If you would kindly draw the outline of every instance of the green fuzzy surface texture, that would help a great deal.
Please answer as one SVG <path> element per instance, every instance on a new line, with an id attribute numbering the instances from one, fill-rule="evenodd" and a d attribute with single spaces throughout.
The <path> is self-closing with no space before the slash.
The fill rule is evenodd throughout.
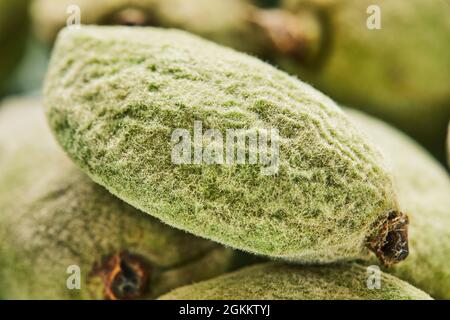
<path id="1" fill-rule="evenodd" d="M 348 113 L 361 128 L 379 146 L 392 167 L 399 201 L 400 210 L 408 215 L 410 223 L 409 228 L 410 253 L 407 259 L 390 269 L 392 273 L 427 292 L 436 299 L 450 299 L 450 178 L 445 169 L 414 141 L 399 131 L 376 119 L 356 111 L 347 110 Z"/>
<path id="2" fill-rule="evenodd" d="M 148 286 L 142 298 L 155 298 L 161 294 L 179 286 L 210 278 L 230 270 L 235 262 L 234 252 L 209 241 L 194 237 L 189 234 L 172 228 L 126 204 L 92 181 L 66 158 L 57 145 L 48 129 L 40 101 L 35 98 L 18 98 L 4 103 L 0 109 L 0 299 L 101 299 L 105 297 L 105 285 L 103 277 L 95 271 L 105 258 L 123 252 L 140 256 L 146 261 L 149 274 Z M 81 290 L 69 290 L 65 283 L 70 275 L 66 271 L 70 265 L 79 265 L 81 273 Z"/>
<path id="3" fill-rule="evenodd" d="M 284 0 L 284 7 L 295 12 L 306 5 L 316 7 L 324 16 L 323 28 L 328 40 L 323 53 L 323 60 L 319 68 L 308 70 L 291 61 L 278 61 L 283 68 L 298 74 L 304 79 L 309 81 L 338 102 L 353 107 L 360 109 L 384 119 L 412 136 L 444 161 L 445 130 L 450 116 L 450 54 L 450 31 L 449 4 L 445 1 L 401 0 L 350 0 L 346 1 L 326 0 Z M 376 5 L 380 10 L 381 29 L 368 29 L 367 20 L 371 21 L 374 12 L 367 13 L 368 7 Z"/>
<path id="4" fill-rule="evenodd" d="M 49 123 L 58 141 L 74 161 L 97 182 L 125 201 L 173 226 L 236 248 L 258 254 L 304 262 L 327 262 L 366 255 L 365 245 L 366 237 L 377 231 L 377 227 L 396 206 L 390 175 L 379 152 L 364 139 L 336 104 L 324 95 L 298 80 L 254 58 L 214 44 L 181 31 L 150 28 L 102 27 L 84 27 L 79 30 L 66 29 L 61 32 L 56 43 L 45 84 L 45 106 Z M 177 165 L 171 162 L 171 133 L 178 128 L 186 129 L 192 134 L 195 120 L 201 121 L 204 129 L 217 129 L 224 135 L 226 129 L 279 129 L 279 169 L 276 175 L 261 175 L 261 163 L 238 165 Z"/>
<path id="5" fill-rule="evenodd" d="M 181 287 L 159 298 L 163 300 L 223 300 L 233 299 L 240 300 L 263 300 L 267 299 L 284 300 L 423 300 L 431 300 L 429 295 L 403 281 L 385 273 L 380 272 L 380 288 L 369 289 L 367 285 L 368 274 L 366 268 L 357 264 L 347 264 L 311 267 L 305 266 L 297 266 L 274 263 L 269 263 L 248 267 L 235 272 L 189 286 Z"/>

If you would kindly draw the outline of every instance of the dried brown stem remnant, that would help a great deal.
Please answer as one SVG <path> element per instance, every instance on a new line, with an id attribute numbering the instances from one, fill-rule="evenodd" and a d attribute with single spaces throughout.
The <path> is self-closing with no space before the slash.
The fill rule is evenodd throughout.
<path id="1" fill-rule="evenodd" d="M 318 18 L 314 12 L 307 12 L 302 19 L 284 10 L 276 9 L 266 10 L 254 9 L 249 16 L 249 20 L 260 28 L 271 41 L 273 48 L 277 53 L 292 57 L 300 61 L 306 61 L 312 59 L 316 56 L 320 39 L 320 24 Z"/>
<path id="2" fill-rule="evenodd" d="M 105 288 L 105 298 L 111 300 L 127 300 L 141 298 L 146 294 L 148 288 L 150 273 L 149 265 L 143 257 L 124 251 L 105 258 L 101 265 L 94 268 L 93 274 L 99 275 L 102 277 Z"/>
<path id="3" fill-rule="evenodd" d="M 150 26 L 156 24 L 155 19 L 149 11 L 142 8 L 136 7 L 125 7 L 109 15 L 103 19 L 102 23 L 107 24 L 116 25 L 116 24 L 120 25 L 137 26 Z"/>
<path id="4" fill-rule="evenodd" d="M 384 266 L 388 267 L 401 261 L 407 258 L 409 253 L 408 240 L 408 225 L 409 221 L 407 216 L 400 212 L 393 211 L 389 213 L 388 217 L 381 227 L 379 233 L 368 241 L 368 248 L 373 251 Z"/>

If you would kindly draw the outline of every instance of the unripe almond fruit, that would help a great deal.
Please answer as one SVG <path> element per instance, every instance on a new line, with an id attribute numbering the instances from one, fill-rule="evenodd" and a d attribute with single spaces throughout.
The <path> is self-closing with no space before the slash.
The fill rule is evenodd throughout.
<path id="1" fill-rule="evenodd" d="M 322 18 L 324 43 L 320 61 L 312 68 L 304 66 L 302 62 L 284 58 L 279 60 L 277 64 L 290 72 L 297 74 L 340 103 L 363 110 L 387 121 L 404 131 L 424 145 L 444 162 L 445 158 L 444 150 L 446 127 L 450 118 L 450 63 L 449 46 L 450 32 L 449 3 L 444 1 L 402 0 L 284 0 L 283 8 L 294 14 L 299 13 L 298 19 L 302 20 L 303 11 L 310 12 L 314 8 Z"/>
<path id="2" fill-rule="evenodd" d="M 83 27 L 79 29 L 66 29 L 61 32 L 56 43 L 45 85 L 45 106 L 49 123 L 59 142 L 74 161 L 93 179 L 123 200 L 173 226 L 232 247 L 262 255 L 304 262 L 327 262 L 358 257 L 367 253 L 367 247 L 373 250 L 384 264 L 390 265 L 407 257 L 406 216 L 398 210 L 390 175 L 380 154 L 352 124 L 339 107 L 331 100 L 308 85 L 254 58 L 217 45 L 181 31 L 133 27 Z M 225 136 L 226 130 L 237 129 L 277 132 L 270 147 L 273 161 L 268 165 L 266 161 L 222 164 L 218 163 L 180 164 L 173 161 L 173 134 L 178 128 L 190 136 L 199 122 L 205 129 L 214 129 Z M 239 136 L 245 137 L 245 130 Z"/>
<path id="3" fill-rule="evenodd" d="M 370 269 L 358 264 L 350 264 L 322 266 L 298 266 L 275 263 L 267 263 L 249 267 L 205 281 L 176 289 L 160 298 L 162 300 L 431 300 L 430 296 L 424 292 L 393 276 L 374 269 Z"/>
<path id="4" fill-rule="evenodd" d="M 399 201 L 399 206 L 402 211 L 408 212 L 409 222 L 410 256 L 405 260 L 388 271 L 427 292 L 436 299 L 450 299 L 450 268 L 448 262 L 450 258 L 450 179 L 446 170 L 421 147 L 411 139 L 396 129 L 381 121 L 359 112 L 348 109 L 348 113 L 355 121 L 381 149 L 392 167 Z"/>
<path id="5" fill-rule="evenodd" d="M 7 102 L 0 109 L 0 299 L 152 299 L 174 288 L 218 275 L 233 268 L 236 255 L 231 250 L 172 228 L 124 203 L 93 182 L 67 159 L 50 135 L 39 101 L 26 99 Z"/>

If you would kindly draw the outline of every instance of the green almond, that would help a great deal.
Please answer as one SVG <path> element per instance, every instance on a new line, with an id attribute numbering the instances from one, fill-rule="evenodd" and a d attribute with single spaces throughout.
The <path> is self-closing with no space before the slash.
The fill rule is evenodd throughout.
<path id="1" fill-rule="evenodd" d="M 252 50 L 256 47 L 261 47 L 264 37 L 253 32 L 257 30 L 257 26 L 250 21 L 250 12 L 254 9 L 249 0 L 137 0 L 99 0 L 95 1 L 83 0 L 36 0 L 33 4 L 31 12 L 38 36 L 45 42 L 50 43 L 54 41 L 59 30 L 66 26 L 67 18 L 75 17 L 76 12 L 80 12 L 80 23 L 87 25 L 148 25 L 180 28 L 195 33 L 203 35 L 222 43 L 241 46 L 243 50 L 247 49 Z"/>
<path id="2" fill-rule="evenodd" d="M 152 299 L 176 287 L 211 278 L 231 269 L 237 256 L 230 250 L 170 227 L 124 203 L 93 182 L 67 159 L 54 141 L 46 125 L 40 102 L 34 99 L 21 99 L 2 104 L 0 113 L 0 299 Z"/>
<path id="3" fill-rule="evenodd" d="M 408 213 L 409 223 L 410 253 L 408 259 L 393 267 L 390 272 L 422 289 L 435 298 L 444 299 L 450 299 L 450 268 L 448 263 L 450 255 L 450 178 L 445 169 L 414 141 L 399 131 L 376 119 L 355 111 L 347 110 L 350 115 L 384 152 L 393 170 L 399 202 L 401 210 Z"/>
<path id="4" fill-rule="evenodd" d="M 386 265 L 405 259 L 407 252 L 393 243 L 385 245 L 389 232 L 396 232 L 396 226 L 407 224 L 407 219 L 398 211 L 390 175 L 379 152 L 364 138 L 335 103 L 308 85 L 254 58 L 217 45 L 180 31 L 151 28 L 109 27 L 83 27 L 79 29 L 66 29 L 61 32 L 56 43 L 45 85 L 45 106 L 49 123 L 59 142 L 74 161 L 93 179 L 123 200 L 175 227 L 230 246 L 257 254 L 304 262 L 327 262 L 358 257 L 367 253 L 365 247 L 370 246 Z M 277 132 L 271 151 L 272 162 L 219 164 L 178 164 L 171 160 L 175 145 L 171 140 L 175 130 L 182 129 L 192 136 L 197 122 L 205 129 L 215 129 L 225 136 L 227 130 L 240 129 Z"/>
<path id="5" fill-rule="evenodd" d="M 126 25 L 155 26 L 181 29 L 198 35 L 221 44 L 271 60 L 280 55 L 293 57 L 305 64 L 311 64 L 315 61 L 322 42 L 320 37 L 321 25 L 315 11 L 309 12 L 300 19 L 295 15 L 283 10 L 273 10 L 258 7 L 254 0 L 113 0 L 99 0 L 95 1 L 85 0 L 35 0 L 31 12 L 37 35 L 46 43 L 53 43 L 59 30 L 66 26 L 68 20 L 73 22 L 75 16 L 79 13 L 79 23 L 87 25 Z"/>
<path id="6" fill-rule="evenodd" d="M 165 300 L 266 300 L 386 300 L 431 300 L 430 296 L 418 289 L 399 279 L 375 269 L 369 269 L 357 264 L 350 264 L 323 266 L 297 266 L 274 263 L 267 263 L 244 268 L 238 271 L 192 285 L 178 288 L 158 299 Z"/>
<path id="7" fill-rule="evenodd" d="M 299 15 L 299 20 L 303 19 L 302 13 L 313 8 L 321 13 L 324 43 L 321 61 L 316 68 L 305 68 L 301 61 L 294 61 L 290 59 L 279 59 L 278 64 L 287 70 L 295 73 L 338 101 L 346 105 L 360 109 L 384 119 L 407 133 L 425 146 L 444 162 L 445 156 L 444 150 L 446 126 L 450 117 L 450 64 L 449 47 L 450 31 L 449 6 L 447 1 L 402 0 L 349 0 L 344 2 L 335 0 L 283 0 L 283 8 Z"/>

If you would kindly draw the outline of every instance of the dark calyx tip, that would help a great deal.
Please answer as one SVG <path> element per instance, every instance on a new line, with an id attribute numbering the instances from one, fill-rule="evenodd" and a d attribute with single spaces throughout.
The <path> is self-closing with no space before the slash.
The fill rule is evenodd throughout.
<path id="1" fill-rule="evenodd" d="M 401 212 L 391 211 L 386 219 L 383 223 L 377 235 L 371 238 L 368 242 L 369 249 L 374 252 L 382 264 L 386 267 L 390 266 L 406 259 L 409 253 L 408 240 L 408 227 L 409 221 L 407 216 Z"/>
<path id="2" fill-rule="evenodd" d="M 149 265 L 144 258 L 138 255 L 128 253 L 127 251 L 123 251 L 116 254 L 108 256 L 104 258 L 102 264 L 94 269 L 93 273 L 102 277 L 105 288 L 105 298 L 111 300 L 124 300 L 137 299 L 142 297 L 147 293 L 149 285 L 150 271 Z"/>

